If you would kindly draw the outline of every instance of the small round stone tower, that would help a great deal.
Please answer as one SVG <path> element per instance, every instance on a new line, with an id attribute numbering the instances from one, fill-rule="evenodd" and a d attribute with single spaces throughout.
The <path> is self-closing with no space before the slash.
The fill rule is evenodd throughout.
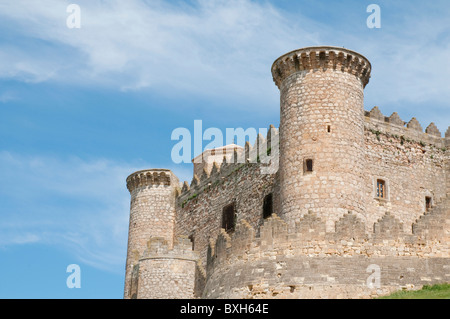
<path id="1" fill-rule="evenodd" d="M 168 249 L 173 248 L 174 238 L 175 202 L 177 189 L 179 188 L 179 182 L 177 177 L 168 169 L 150 169 L 133 173 L 127 179 L 127 187 L 130 192 L 131 196 L 129 227 L 125 282 L 124 298 L 134 298 L 137 293 L 137 285 L 132 282 L 138 283 L 139 275 L 139 260 L 147 249 L 150 238 L 158 238 L 166 243 Z"/>
<path id="2" fill-rule="evenodd" d="M 370 78 L 371 65 L 365 57 L 355 52 L 343 48 L 331 47 L 309 47 L 290 52 L 280 57 L 273 63 L 272 70 L 273 79 L 280 91 L 280 208 L 280 215 L 290 224 L 299 220 L 302 215 L 312 210 L 327 223 L 327 231 L 331 231 L 334 224 L 344 213 L 351 211 L 357 213 L 364 213 L 363 189 L 364 147 L 364 123 L 363 90 Z"/>

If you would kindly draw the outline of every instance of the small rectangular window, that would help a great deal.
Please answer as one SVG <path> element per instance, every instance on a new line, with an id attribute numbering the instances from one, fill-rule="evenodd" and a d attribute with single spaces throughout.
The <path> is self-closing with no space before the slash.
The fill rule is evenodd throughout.
<path id="1" fill-rule="evenodd" d="M 425 196 L 425 205 L 426 211 L 429 211 L 431 209 L 432 205 L 432 198 L 427 196 L 426 198 Z"/>
<path id="2" fill-rule="evenodd" d="M 311 159 L 306 159 L 304 163 L 304 172 L 313 172 L 313 160 Z"/>
<path id="3" fill-rule="evenodd" d="M 331 131 L 331 125 L 328 125 L 327 128 L 327 132 L 330 133 Z"/>
<path id="4" fill-rule="evenodd" d="M 223 208 L 222 221 L 222 228 L 224 228 L 226 232 L 233 232 L 235 228 L 235 207 L 234 203 L 229 205 L 228 205 Z"/>
<path id="5" fill-rule="evenodd" d="M 272 192 L 264 197 L 263 208 L 263 217 L 264 219 L 268 218 L 272 215 L 273 211 L 273 197 Z"/>
<path id="6" fill-rule="evenodd" d="M 381 198 L 386 198 L 386 185 L 384 180 L 378 179 L 377 182 L 376 197 Z"/>

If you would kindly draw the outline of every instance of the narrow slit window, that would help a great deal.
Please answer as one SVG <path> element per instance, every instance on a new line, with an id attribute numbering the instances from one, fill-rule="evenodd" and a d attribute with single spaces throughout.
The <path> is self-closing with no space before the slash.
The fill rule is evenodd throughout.
<path id="1" fill-rule="evenodd" d="M 264 197 L 263 208 L 263 217 L 264 219 L 268 218 L 272 215 L 273 211 L 273 197 L 272 192 Z"/>
<path id="2" fill-rule="evenodd" d="M 307 159 L 305 160 L 304 171 L 307 172 L 313 172 L 313 160 L 311 159 Z"/>
<path id="3" fill-rule="evenodd" d="M 195 238 L 193 234 L 192 234 L 187 238 L 189 238 L 192 244 L 192 250 L 196 249 L 195 248 Z"/>
<path id="4" fill-rule="evenodd" d="M 331 133 L 331 125 L 327 125 L 327 132 L 330 133 Z"/>
<path id="5" fill-rule="evenodd" d="M 386 184 L 384 180 L 378 179 L 377 182 L 376 196 L 379 198 L 386 198 Z"/>
<path id="6" fill-rule="evenodd" d="M 432 205 L 432 198 L 427 196 L 426 198 L 425 196 L 425 205 L 426 211 L 429 211 L 431 209 Z"/>
<path id="7" fill-rule="evenodd" d="M 233 232 L 235 228 L 235 205 L 233 204 L 229 204 L 231 205 L 228 205 L 223 208 L 222 223 L 222 228 L 224 228 L 226 232 Z"/>

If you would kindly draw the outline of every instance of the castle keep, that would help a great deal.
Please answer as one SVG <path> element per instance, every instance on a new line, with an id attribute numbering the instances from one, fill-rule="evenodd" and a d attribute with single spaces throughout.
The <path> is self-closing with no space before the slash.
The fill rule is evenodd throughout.
<path id="1" fill-rule="evenodd" d="M 207 150 L 194 160 L 194 175 L 191 182 L 182 184 L 169 169 L 152 169 L 135 172 L 127 178 L 127 187 L 131 194 L 130 217 L 124 298 L 365 298 L 386 294 L 399 289 L 416 289 L 426 284 L 450 282 L 450 128 L 443 136 L 432 122 L 424 131 L 415 118 L 405 123 L 397 113 L 385 117 L 377 107 L 364 111 L 363 91 L 370 79 L 371 65 L 365 57 L 347 49 L 332 47 L 309 47 L 290 52 L 277 59 L 272 66 L 273 79 L 280 91 L 280 129 L 271 126 L 267 137 L 259 136 L 253 145 L 228 145 L 219 149 Z M 261 154 L 271 154 L 271 164 L 277 162 L 277 171 L 264 170 L 269 164 L 261 160 Z"/>

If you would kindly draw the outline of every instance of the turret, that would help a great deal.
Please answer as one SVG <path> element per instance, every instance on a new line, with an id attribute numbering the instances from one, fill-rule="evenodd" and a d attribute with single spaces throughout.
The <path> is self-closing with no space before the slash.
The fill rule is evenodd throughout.
<path id="1" fill-rule="evenodd" d="M 371 65 L 367 59 L 358 53 L 343 48 L 327 47 L 309 47 L 289 52 L 276 60 L 272 67 L 272 74 L 275 83 L 280 90 L 280 198 L 281 207 L 280 215 L 291 225 L 310 210 L 327 221 L 327 230 L 331 231 L 335 221 L 349 211 L 363 214 L 365 205 L 363 199 L 365 186 L 363 181 L 364 163 L 364 124 L 363 91 L 370 78 Z"/>
<path id="2" fill-rule="evenodd" d="M 136 288 L 132 284 L 132 274 L 135 274 L 136 281 L 139 276 L 139 270 L 138 266 L 139 260 L 144 254 L 148 247 L 148 241 L 153 238 L 158 238 L 164 241 L 168 249 L 173 249 L 174 238 L 175 200 L 179 185 L 178 179 L 170 170 L 164 169 L 152 169 L 135 172 L 127 178 L 127 187 L 131 195 L 130 216 L 129 223 L 128 246 L 127 253 L 124 298 L 132 298 Z"/>

